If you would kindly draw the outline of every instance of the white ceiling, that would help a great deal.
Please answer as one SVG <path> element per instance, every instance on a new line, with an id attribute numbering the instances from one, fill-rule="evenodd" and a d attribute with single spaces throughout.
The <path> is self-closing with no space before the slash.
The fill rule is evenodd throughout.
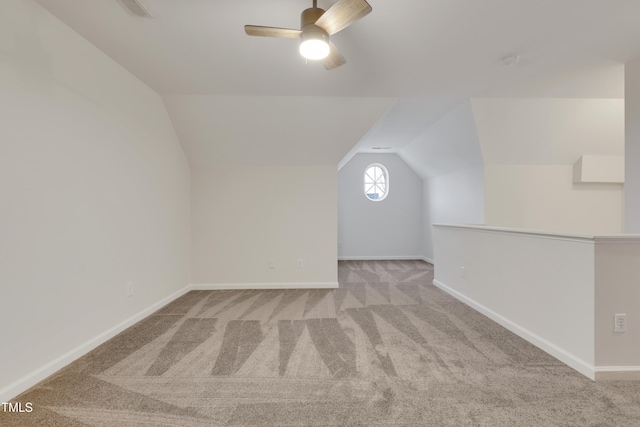
<path id="1" fill-rule="evenodd" d="M 377 146 L 392 146 L 395 152 L 417 137 L 460 101 L 473 97 L 568 97 L 623 98 L 623 63 L 640 55 L 640 0 L 369 0 L 373 12 L 332 38 L 348 61 L 344 66 L 328 72 L 318 63 L 306 64 L 298 53 L 296 40 L 250 37 L 243 32 L 243 24 L 298 28 L 300 12 L 311 5 L 311 0 L 140 0 L 154 15 L 154 19 L 136 18 L 127 13 L 118 0 L 36 0 L 42 5 L 168 100 L 168 95 L 194 96 L 293 97 L 387 97 L 401 100 L 372 128 L 360 134 L 361 121 L 350 134 L 362 152 Z M 515 52 L 520 55 L 520 62 L 511 68 L 500 65 L 500 58 Z M 208 133 L 195 131 L 193 136 L 182 140 L 187 150 L 204 142 L 193 139 Z M 170 113 L 174 122 L 185 115 L 172 106 Z M 319 0 L 319 6 L 327 9 L 333 0 Z"/>

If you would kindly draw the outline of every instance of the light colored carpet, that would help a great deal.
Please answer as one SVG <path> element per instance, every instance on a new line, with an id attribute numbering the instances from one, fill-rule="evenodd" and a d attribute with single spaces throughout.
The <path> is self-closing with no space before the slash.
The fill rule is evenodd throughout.
<path id="1" fill-rule="evenodd" d="M 0 413 L 0 426 L 267 426 L 312 425 L 505 426 L 640 426 L 640 382 L 594 383 L 433 286 L 433 266 L 420 261 L 348 262 L 339 262 L 339 290 L 195 291 L 183 296 L 18 397 L 15 401 L 33 402 L 34 412 L 19 414 Z"/>

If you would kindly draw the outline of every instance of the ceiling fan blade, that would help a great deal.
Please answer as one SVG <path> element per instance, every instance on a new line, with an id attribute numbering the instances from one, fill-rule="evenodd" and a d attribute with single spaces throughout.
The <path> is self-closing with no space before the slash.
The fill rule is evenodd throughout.
<path id="1" fill-rule="evenodd" d="M 328 9 L 314 24 L 324 29 L 330 35 L 334 34 L 340 31 L 366 15 L 372 11 L 371 6 L 364 0 L 338 0 L 335 4 Z"/>
<path id="2" fill-rule="evenodd" d="M 296 38 L 296 39 L 300 37 L 301 31 L 296 29 L 281 28 L 273 27 L 259 26 L 249 25 L 245 25 L 244 28 L 247 35 L 254 36 L 270 37 L 287 38 Z"/>
<path id="3" fill-rule="evenodd" d="M 330 52 L 328 56 L 322 60 L 322 62 L 326 69 L 329 70 L 336 68 L 346 63 L 345 59 L 340 52 L 333 42 L 330 42 Z"/>

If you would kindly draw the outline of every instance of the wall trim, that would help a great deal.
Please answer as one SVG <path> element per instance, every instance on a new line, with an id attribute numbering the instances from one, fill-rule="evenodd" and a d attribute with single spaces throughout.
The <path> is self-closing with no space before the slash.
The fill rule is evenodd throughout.
<path id="1" fill-rule="evenodd" d="M 595 242 L 598 244 L 640 244 L 640 235 L 634 235 L 628 234 L 630 235 L 603 235 L 595 236 Z"/>
<path id="2" fill-rule="evenodd" d="M 402 256 L 342 256 L 338 257 L 338 261 L 382 261 L 386 260 L 390 261 L 399 260 L 425 260 L 425 257 L 418 255 L 404 255 Z"/>
<path id="3" fill-rule="evenodd" d="M 517 335 L 523 338 L 585 376 L 592 380 L 596 380 L 596 371 L 595 367 L 558 346 L 524 328 L 507 318 L 499 314 L 439 281 L 434 279 L 433 284 L 457 299 L 463 302 L 484 315 L 493 320 Z"/>
<path id="4" fill-rule="evenodd" d="M 433 223 L 432 226 L 439 228 L 454 228 L 470 230 L 480 232 L 486 232 L 495 234 L 514 235 L 524 236 L 532 238 L 567 241 L 590 244 L 593 244 L 596 238 L 594 235 L 590 235 L 575 233 L 567 233 L 548 231 L 525 229 L 521 229 L 479 225 Z"/>
<path id="5" fill-rule="evenodd" d="M 340 283 L 336 282 L 285 282 L 263 283 L 225 283 L 203 284 L 193 284 L 189 286 L 190 290 L 224 290 L 247 289 L 323 289 L 338 288 Z"/>
<path id="6" fill-rule="evenodd" d="M 140 321 L 174 300 L 185 294 L 191 290 L 190 285 L 179 290 L 155 303 L 111 328 L 103 332 L 64 354 L 8 385 L 0 390 L 0 402 L 7 402 L 22 393 L 89 352 L 129 327 Z"/>
<path id="7" fill-rule="evenodd" d="M 640 380 L 640 366 L 600 366 L 595 368 L 595 377 L 596 381 L 636 381 Z"/>

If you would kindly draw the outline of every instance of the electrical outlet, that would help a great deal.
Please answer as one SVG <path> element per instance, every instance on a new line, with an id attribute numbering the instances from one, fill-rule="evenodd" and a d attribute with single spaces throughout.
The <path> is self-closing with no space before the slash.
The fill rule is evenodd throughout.
<path id="1" fill-rule="evenodd" d="M 465 278 L 466 276 L 466 271 L 465 267 L 460 267 L 460 274 L 461 278 Z"/>
<path id="2" fill-rule="evenodd" d="M 614 332 L 617 333 L 622 333 L 627 332 L 627 321 L 626 314 L 615 314 L 614 319 Z"/>
<path id="3" fill-rule="evenodd" d="M 275 269 L 275 260 L 269 260 L 268 265 L 269 269 Z"/>
<path id="4" fill-rule="evenodd" d="M 134 291 L 133 286 L 133 282 L 128 282 L 127 285 L 127 297 L 129 297 L 133 296 Z"/>
<path id="5" fill-rule="evenodd" d="M 302 259 L 298 259 L 297 264 L 298 269 L 303 269 L 304 267 L 304 263 Z"/>

